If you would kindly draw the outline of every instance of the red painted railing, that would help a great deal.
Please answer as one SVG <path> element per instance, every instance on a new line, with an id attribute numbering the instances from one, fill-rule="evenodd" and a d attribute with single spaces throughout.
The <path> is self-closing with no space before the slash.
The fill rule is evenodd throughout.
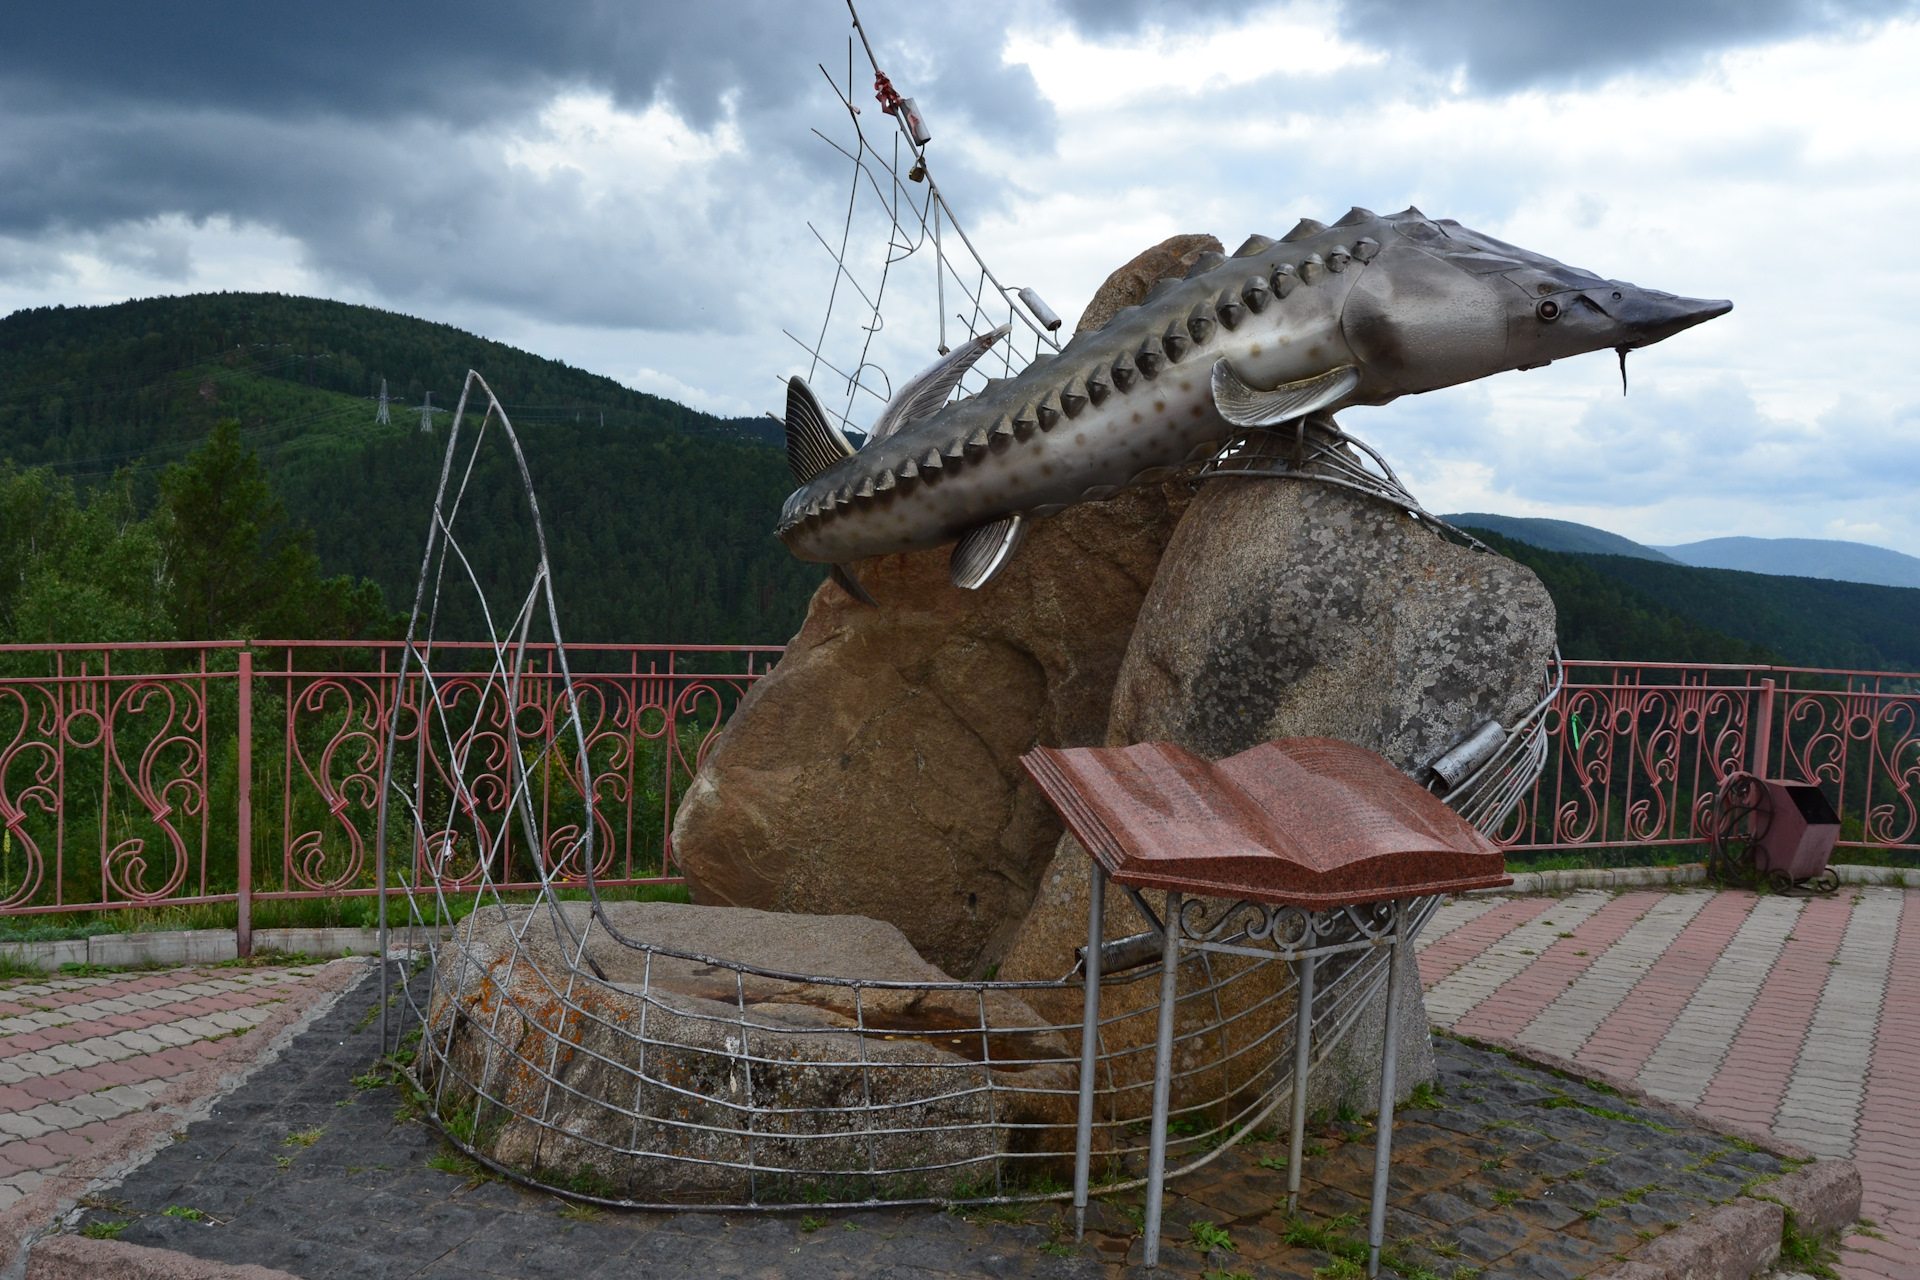
<path id="1" fill-rule="evenodd" d="M 396 679 L 399 645 L 269 641 L 175 645 L 0 647 L 0 912 L 7 915 L 237 902 L 244 922 L 253 901 L 372 894 L 377 791 L 388 728 L 398 714 L 395 775 L 405 781 L 426 769 L 429 787 L 448 785 L 447 734 L 419 735 L 422 678 Z M 1703 843 L 1702 811 L 1726 771 L 1764 764 L 1767 774 L 1821 784 L 1843 817 L 1842 847 L 1920 852 L 1920 675 L 1754 667 L 1568 663 L 1568 681 L 1547 719 L 1552 744 L 1545 772 L 1500 835 L 1515 852 Z M 670 822 L 674 806 L 739 697 L 779 659 L 779 646 L 575 646 L 568 647 L 586 723 L 595 792 L 595 879 L 614 886 L 674 880 Z M 517 717 L 523 741 L 541 739 L 556 727 L 556 678 L 538 649 L 513 709 L 484 673 L 485 645 L 440 644 L 434 659 L 438 708 L 464 752 L 468 789 L 497 813 L 510 793 L 507 716 Z M 542 862 L 572 880 L 583 805 L 569 750 L 546 754 L 533 782 L 548 848 L 520 848 L 508 825 L 430 833 L 439 873 L 449 886 L 471 883 L 485 867 L 503 888 L 536 888 Z M 388 860 L 424 875 L 427 852 L 400 839 Z"/>
<path id="2" fill-rule="evenodd" d="M 1722 778 L 1737 768 L 1821 786 L 1842 817 L 1841 847 L 1920 852 L 1920 675 L 1820 669 L 1580 662 L 1568 664 L 1567 681 L 1546 722 L 1553 743 L 1544 773 L 1500 835 L 1509 849 L 1531 851 L 1705 843 L 1704 816 Z"/>
<path id="3" fill-rule="evenodd" d="M 398 716 L 395 774 L 406 785 L 423 768 L 430 788 L 448 786 L 453 766 L 444 744 L 461 745 L 466 786 L 496 817 L 510 794 L 509 715 L 525 741 L 545 740 L 562 720 L 549 649 L 534 645 L 517 706 L 508 708 L 500 682 L 486 679 L 487 645 L 440 643 L 433 660 L 437 706 L 449 731 L 418 732 L 426 684 L 415 666 L 403 686 L 396 676 L 400 645 L 269 641 L 188 645 L 0 647 L 0 912 L 20 914 L 374 893 L 373 847 L 379 783 L 389 727 Z M 613 886 L 675 879 L 670 834 L 673 806 L 739 697 L 778 660 L 779 646 L 571 646 L 568 651 L 585 725 L 595 798 L 595 877 Z M 509 823 L 432 833 L 436 863 L 449 886 L 476 880 L 485 866 L 502 888 L 537 888 L 542 859 L 571 880 L 583 872 L 564 865 L 586 813 L 571 749 L 545 754 L 530 780 L 548 849 L 518 848 Z M 426 849 L 406 850 L 404 834 L 389 858 L 423 870 Z"/>

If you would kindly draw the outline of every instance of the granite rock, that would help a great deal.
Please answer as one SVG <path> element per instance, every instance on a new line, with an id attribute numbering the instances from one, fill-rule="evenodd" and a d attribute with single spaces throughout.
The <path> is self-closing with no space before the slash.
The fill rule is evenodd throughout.
<path id="1" fill-rule="evenodd" d="M 1135 489 L 1040 520 L 1009 568 L 985 589 L 970 592 L 950 585 L 946 549 L 865 560 L 855 570 L 881 607 L 861 606 L 830 582 L 817 590 L 804 625 L 772 673 L 754 685 L 711 750 L 675 816 L 674 854 L 698 903 L 820 914 L 856 914 L 891 922 L 929 959 L 957 976 L 974 976 L 999 957 L 1024 916 L 1062 830 L 1018 762 L 1035 745 L 1098 745 L 1105 732 L 1111 692 L 1137 612 L 1189 494 L 1184 484 Z"/>
<path id="2" fill-rule="evenodd" d="M 1186 511 L 1140 614 L 1115 691 L 1107 735 L 1109 746 L 1166 739 L 1215 760 L 1275 737 L 1325 735 L 1369 748 L 1415 777 L 1487 718 L 1511 725 L 1538 700 L 1554 643 L 1556 614 L 1550 597 L 1533 572 L 1507 558 L 1454 545 L 1382 501 L 1325 484 L 1273 479 L 1208 481 Z"/>
<path id="3" fill-rule="evenodd" d="M 921 958 L 893 926 L 859 917 L 808 916 L 661 903 L 606 903 L 607 918 L 626 939 L 694 955 L 722 956 L 763 971 L 751 973 L 620 945 L 577 903 L 564 908 L 567 923 L 605 979 L 568 967 L 568 950 L 547 907 L 490 908 L 474 914 L 443 951 L 426 1024 L 446 1051 L 443 1114 L 467 1114 L 475 1144 L 501 1164 L 587 1190 L 656 1202 L 739 1202 L 752 1194 L 747 1165 L 801 1179 L 812 1170 L 926 1170 L 918 1179 L 936 1192 L 992 1171 L 991 1158 L 1020 1141 L 1022 1123 L 1064 1118 L 1062 1098 L 1072 1084 L 1063 1039 L 1009 993 L 919 988 L 858 988 L 767 973 L 937 984 L 951 980 Z M 874 1136 L 847 1102 L 866 1097 L 900 1132 Z M 994 1030 L 990 1064 L 979 1061 L 981 1010 Z M 776 1117 L 748 1132 L 751 1108 Z M 1059 1091 L 1027 1096 L 1003 1086 Z"/>

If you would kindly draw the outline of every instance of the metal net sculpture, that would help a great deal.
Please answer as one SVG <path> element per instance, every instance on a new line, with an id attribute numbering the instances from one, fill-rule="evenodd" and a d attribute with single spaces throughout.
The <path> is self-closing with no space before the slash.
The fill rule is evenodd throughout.
<path id="1" fill-rule="evenodd" d="M 1146 1181 L 1165 927 L 1209 945 L 1179 960 L 1167 1177 L 1192 1172 L 1272 1121 L 1314 1071 L 1342 1052 L 1388 986 L 1387 933 L 1414 936 L 1438 902 L 1306 913 L 1192 899 L 1165 920 L 1165 903 L 1134 896 L 1146 933 L 1101 947 L 1096 966 L 1100 1014 L 1086 1023 L 1086 961 L 1051 981 L 955 981 L 918 958 L 893 926 L 859 918 L 796 916 L 613 898 L 596 884 L 611 843 L 562 629 L 535 486 L 511 423 L 483 378 L 470 373 L 448 439 L 382 763 L 377 841 L 383 947 L 381 1046 L 422 1097 L 424 1118 L 461 1152 L 512 1179 L 594 1203 L 639 1208 L 774 1209 L 1063 1200 L 1071 1197 L 1083 1073 L 1093 1078 L 1091 1177 L 1097 1191 L 1123 1191 Z M 852 45 L 845 85 L 833 84 L 852 133 L 833 145 L 853 169 L 843 225 L 835 236 L 811 228 L 835 264 L 825 318 L 805 349 L 808 379 L 837 377 L 829 411 L 843 427 L 888 403 L 898 389 L 884 367 L 885 308 L 913 307 L 895 286 L 914 259 L 931 267 L 939 350 L 949 350 L 948 289 L 954 290 L 953 346 L 1008 328 L 1017 335 L 955 385 L 960 396 L 1058 349 L 1059 318 L 1030 290 L 1002 285 L 958 225 L 927 164 L 925 120 L 874 65 L 877 98 L 896 126 L 876 142 L 855 106 Z M 1448 797 L 1483 832 L 1503 824 L 1543 760 L 1539 709 L 1510 734 L 1495 727 Z M 461 549 L 462 521 L 496 538 L 502 499 L 519 501 L 533 541 L 524 590 L 479 580 Z M 435 633 L 453 591 L 477 596 L 488 632 L 484 668 L 447 681 Z M 1382 481 L 1350 458 L 1350 440 L 1314 438 L 1315 455 L 1290 462 L 1422 513 L 1381 462 Z M 510 450 L 520 493 L 475 493 L 476 461 L 486 447 Z M 1260 460 L 1296 443 L 1235 443 L 1211 470 L 1259 475 Z M 1304 952 L 1317 953 L 1309 1036 L 1295 1027 Z M 533 860 L 537 889 L 503 873 L 510 843 Z M 862 250 L 877 219 L 884 250 Z"/>

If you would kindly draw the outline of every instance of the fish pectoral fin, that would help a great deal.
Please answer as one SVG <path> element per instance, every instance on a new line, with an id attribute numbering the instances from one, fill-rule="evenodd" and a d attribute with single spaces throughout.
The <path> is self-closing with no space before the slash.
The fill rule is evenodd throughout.
<path id="1" fill-rule="evenodd" d="M 955 546 L 950 559 L 950 577 L 955 586 L 976 591 L 991 582 L 1008 564 L 1023 542 L 1029 523 L 1023 515 L 1015 514 L 976 528 L 964 535 Z"/>
<path id="2" fill-rule="evenodd" d="M 803 485 L 842 459 L 853 455 L 855 450 L 838 427 L 831 422 L 804 380 L 797 375 L 789 379 L 785 429 L 787 460 L 796 484 Z"/>
<path id="3" fill-rule="evenodd" d="M 835 562 L 830 566 L 829 577 L 858 603 L 877 608 L 877 602 L 858 580 L 849 566 Z"/>
<path id="4" fill-rule="evenodd" d="M 991 348 L 1010 333 L 1011 325 L 1002 326 L 970 338 L 905 384 L 885 407 L 871 429 L 865 447 L 876 444 L 917 421 L 925 419 L 941 408 L 967 371 Z"/>
<path id="5" fill-rule="evenodd" d="M 1213 365 L 1211 380 L 1215 407 L 1227 422 L 1237 427 L 1263 427 L 1277 425 L 1329 407 L 1352 392 L 1361 380 L 1356 366 L 1341 366 L 1321 375 L 1284 384 L 1267 391 L 1247 386 L 1224 357 Z"/>

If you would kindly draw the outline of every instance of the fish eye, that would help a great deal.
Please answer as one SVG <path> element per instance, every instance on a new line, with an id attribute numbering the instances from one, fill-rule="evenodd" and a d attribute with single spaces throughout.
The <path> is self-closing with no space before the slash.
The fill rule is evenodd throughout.
<path id="1" fill-rule="evenodd" d="M 1553 299 L 1547 298 L 1541 300 L 1536 307 L 1536 313 L 1539 319 L 1545 322 L 1552 322 L 1558 319 L 1562 309 L 1559 303 Z"/>

